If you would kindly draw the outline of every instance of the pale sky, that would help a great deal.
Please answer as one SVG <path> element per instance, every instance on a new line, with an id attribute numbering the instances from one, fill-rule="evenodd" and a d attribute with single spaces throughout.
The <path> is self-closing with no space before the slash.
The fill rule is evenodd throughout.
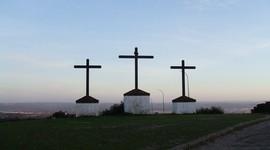
<path id="1" fill-rule="evenodd" d="M 73 69 L 74 65 L 84 64 L 88 57 L 91 64 L 102 65 L 102 69 L 90 69 L 90 95 L 103 102 L 110 102 L 119 103 L 123 98 L 123 94 L 134 88 L 134 60 L 124 59 L 119 59 L 117 55 L 132 55 L 136 46 L 139 50 L 140 55 L 153 55 L 155 59 L 139 60 L 139 88 L 150 93 L 153 102 L 162 102 L 162 96 L 158 88 L 164 92 L 166 103 L 181 95 L 181 72 L 177 70 L 171 70 L 170 66 L 180 65 L 183 59 L 187 65 L 196 66 L 195 70 L 187 70 L 190 84 L 190 96 L 198 101 L 262 101 L 270 99 L 270 16 L 270 0 L 265 0 L 75 0 L 0 0 L 0 102 L 74 102 L 85 95 L 85 69 Z"/>

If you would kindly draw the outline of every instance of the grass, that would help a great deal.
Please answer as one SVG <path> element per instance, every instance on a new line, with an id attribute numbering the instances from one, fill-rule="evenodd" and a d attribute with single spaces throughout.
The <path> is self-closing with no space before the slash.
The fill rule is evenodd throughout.
<path id="1" fill-rule="evenodd" d="M 256 114 L 228 114 L 224 115 L 145 115 L 141 116 L 137 115 L 118 116 L 88 117 L 78 118 L 34 120 L 30 121 L 0 122 L 0 141 L 1 149 L 73 149 L 91 149 L 104 150 L 123 149 L 127 150 L 138 149 L 167 149 L 187 142 L 208 134 L 236 124 L 264 117 L 264 115 Z"/>

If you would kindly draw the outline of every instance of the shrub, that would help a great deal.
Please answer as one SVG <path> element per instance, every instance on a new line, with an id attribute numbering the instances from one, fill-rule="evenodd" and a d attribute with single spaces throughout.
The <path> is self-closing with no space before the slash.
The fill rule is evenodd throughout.
<path id="1" fill-rule="evenodd" d="M 210 108 L 201 108 L 196 110 L 196 113 L 199 114 L 224 114 L 224 110 L 220 107 L 213 106 Z"/>
<path id="2" fill-rule="evenodd" d="M 120 115 L 125 113 L 124 110 L 124 102 L 123 104 L 122 100 L 120 104 L 115 104 L 110 107 L 110 109 L 107 109 L 102 112 L 101 111 L 101 115 Z"/>
<path id="3" fill-rule="evenodd" d="M 251 108 L 251 113 L 270 113 L 270 102 L 265 102 L 267 103 L 263 103 L 259 104 L 252 109 Z"/>
<path id="4" fill-rule="evenodd" d="M 65 112 L 60 111 L 53 113 L 52 117 L 57 118 L 64 118 L 68 117 L 68 114 Z"/>

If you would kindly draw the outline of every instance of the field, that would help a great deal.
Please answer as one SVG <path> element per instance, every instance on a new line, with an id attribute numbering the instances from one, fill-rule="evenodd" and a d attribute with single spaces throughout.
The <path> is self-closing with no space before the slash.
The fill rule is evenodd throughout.
<path id="1" fill-rule="evenodd" d="M 245 114 L 228 114 L 224 115 L 141 115 L 108 116 L 100 117 L 86 117 L 78 118 L 56 119 L 32 120 L 25 121 L 3 122 L 0 123 L 0 141 L 1 149 L 66 149 L 79 149 L 104 150 L 123 149 L 127 150 L 136 149 L 167 149 L 187 142 L 208 134 L 236 124 L 264 117 L 264 115 Z"/>

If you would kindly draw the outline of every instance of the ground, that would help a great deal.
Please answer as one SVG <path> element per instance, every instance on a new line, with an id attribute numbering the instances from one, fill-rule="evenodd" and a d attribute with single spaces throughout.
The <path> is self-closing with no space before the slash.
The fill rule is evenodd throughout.
<path id="1" fill-rule="evenodd" d="M 270 149 L 270 120 L 267 121 L 263 122 L 262 122 L 258 124 L 248 127 L 238 131 L 233 132 L 225 136 L 219 138 L 214 141 L 209 142 L 205 145 L 195 148 L 193 149 L 196 150 L 218 150 L 216 149 L 223 150 L 242 150 L 240 149 L 248 150 L 246 149 L 254 150 L 258 149 L 259 150 L 265 150 Z"/>

